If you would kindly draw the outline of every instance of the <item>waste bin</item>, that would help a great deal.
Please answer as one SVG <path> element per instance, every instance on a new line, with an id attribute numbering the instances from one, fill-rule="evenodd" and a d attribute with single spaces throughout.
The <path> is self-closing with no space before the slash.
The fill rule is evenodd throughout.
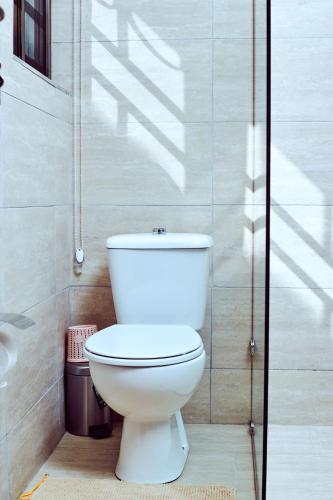
<path id="1" fill-rule="evenodd" d="M 111 411 L 96 390 L 94 386 L 90 375 L 89 362 L 74 363 L 66 362 L 66 428 L 69 433 L 81 436 L 89 436 L 97 439 L 110 436 L 112 431 L 112 426 Z"/>

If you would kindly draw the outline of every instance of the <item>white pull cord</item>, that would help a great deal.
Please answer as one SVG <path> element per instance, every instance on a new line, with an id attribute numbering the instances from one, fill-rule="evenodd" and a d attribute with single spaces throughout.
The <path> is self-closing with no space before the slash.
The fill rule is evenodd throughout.
<path id="1" fill-rule="evenodd" d="M 74 129 L 73 134 L 73 234 L 74 256 L 74 273 L 81 274 L 85 257 L 83 247 L 82 224 L 82 183 L 81 160 L 82 132 L 82 120 L 81 115 L 82 93 L 81 79 L 82 73 L 81 66 L 82 62 L 81 43 L 82 24 L 81 1 L 77 2 L 73 2 L 73 61 L 73 86 L 72 90 L 73 100 L 73 125 Z"/>

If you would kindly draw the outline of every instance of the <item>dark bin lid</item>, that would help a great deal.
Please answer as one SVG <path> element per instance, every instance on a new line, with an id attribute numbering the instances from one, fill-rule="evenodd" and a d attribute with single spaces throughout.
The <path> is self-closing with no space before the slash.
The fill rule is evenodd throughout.
<path id="1" fill-rule="evenodd" d="M 66 362 L 66 374 L 69 374 L 79 376 L 90 376 L 89 362 L 78 362 L 74 363 L 70 362 Z"/>

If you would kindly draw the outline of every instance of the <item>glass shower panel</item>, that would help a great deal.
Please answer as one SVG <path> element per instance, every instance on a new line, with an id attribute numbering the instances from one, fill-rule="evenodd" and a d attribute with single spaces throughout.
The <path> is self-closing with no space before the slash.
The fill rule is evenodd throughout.
<path id="1" fill-rule="evenodd" d="M 253 0 L 253 110 L 252 130 L 253 174 L 252 180 L 253 196 L 253 255 L 252 304 L 252 335 L 250 347 L 251 367 L 251 415 L 250 430 L 253 458 L 254 479 L 256 500 L 265 498 L 265 440 L 265 376 L 267 351 L 268 319 L 268 280 L 269 208 L 269 108 L 268 95 L 268 82 L 267 77 L 269 69 L 267 55 L 268 51 L 267 20 L 269 13 L 269 1 L 263 0 Z"/>

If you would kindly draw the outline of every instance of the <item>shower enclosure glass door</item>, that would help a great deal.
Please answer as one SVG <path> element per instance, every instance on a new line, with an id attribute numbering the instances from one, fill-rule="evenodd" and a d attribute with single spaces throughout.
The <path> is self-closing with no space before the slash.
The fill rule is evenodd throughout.
<path id="1" fill-rule="evenodd" d="M 253 214 L 253 249 L 252 282 L 252 311 L 251 340 L 249 348 L 251 363 L 251 409 L 250 432 L 252 449 L 255 493 L 256 500 L 266 499 L 266 493 L 267 414 L 268 358 L 269 298 L 269 252 L 270 172 L 270 4 L 270 0 L 253 0 L 253 24 L 252 28 L 253 50 L 252 66 L 253 80 L 252 95 L 253 99 L 252 132 L 252 144 L 253 160 L 252 164 Z"/>

